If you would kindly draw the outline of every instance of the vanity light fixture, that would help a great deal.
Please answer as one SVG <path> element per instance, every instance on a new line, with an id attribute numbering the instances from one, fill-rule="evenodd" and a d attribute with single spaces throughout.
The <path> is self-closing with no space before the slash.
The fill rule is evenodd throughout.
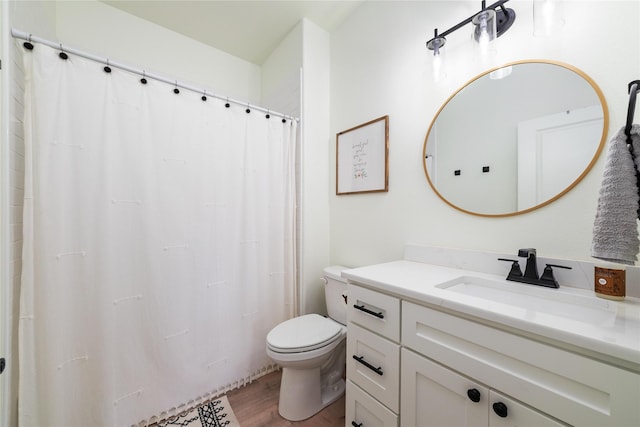
<path id="1" fill-rule="evenodd" d="M 473 34 L 474 40 L 482 46 L 494 39 L 500 36 L 509 29 L 515 20 L 516 14 L 513 10 L 503 5 L 510 0 L 500 0 L 486 7 L 486 1 L 483 0 L 480 12 L 462 21 L 444 32 L 439 34 L 437 29 L 434 30 L 434 37 L 426 42 L 426 47 L 434 52 L 435 58 L 440 55 L 441 48 L 445 45 L 446 41 L 445 37 L 469 23 L 474 23 L 474 30 Z"/>

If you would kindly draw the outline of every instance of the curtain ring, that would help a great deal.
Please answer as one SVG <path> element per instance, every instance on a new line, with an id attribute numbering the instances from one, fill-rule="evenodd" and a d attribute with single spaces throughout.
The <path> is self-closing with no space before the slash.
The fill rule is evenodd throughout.
<path id="1" fill-rule="evenodd" d="M 146 75 L 145 70 L 143 70 L 143 75 L 141 79 L 140 80 L 141 83 L 143 84 L 147 84 Z"/>
<path id="2" fill-rule="evenodd" d="M 32 34 L 29 34 L 27 38 L 27 41 L 23 43 L 24 48 L 28 50 L 33 50 L 34 46 L 31 42 L 31 40 Z"/>
<path id="3" fill-rule="evenodd" d="M 207 89 L 203 90 L 203 96 L 201 98 L 202 101 L 207 101 L 206 90 Z"/>
<path id="4" fill-rule="evenodd" d="M 180 92 L 179 88 L 178 90 L 178 84 L 176 79 L 175 83 L 175 87 L 173 91 L 175 94 L 179 94 Z"/>
<path id="5" fill-rule="evenodd" d="M 112 70 L 111 69 L 109 65 L 109 59 L 107 58 L 106 62 L 106 66 L 102 69 L 107 73 L 111 73 Z"/>
<path id="6" fill-rule="evenodd" d="M 68 59 L 68 55 L 64 52 L 63 47 L 61 42 L 60 44 L 60 50 L 59 57 L 64 60 L 66 60 Z"/>

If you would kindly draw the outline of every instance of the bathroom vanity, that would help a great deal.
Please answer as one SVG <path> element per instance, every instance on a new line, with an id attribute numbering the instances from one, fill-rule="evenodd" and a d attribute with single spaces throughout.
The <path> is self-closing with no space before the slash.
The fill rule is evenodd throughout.
<path id="1" fill-rule="evenodd" d="M 632 298 L 620 302 L 598 299 L 590 290 L 562 284 L 558 290 L 505 281 L 493 268 L 469 269 L 485 261 L 499 263 L 493 255 L 482 255 L 474 261 L 465 253 L 454 262 L 451 255 L 429 249 L 423 254 L 399 261 L 348 270 L 342 273 L 348 280 L 348 312 L 346 426 L 367 427 L 389 426 L 416 427 L 441 426 L 622 426 L 640 426 L 640 299 Z M 581 271 L 573 271 L 572 279 L 580 276 Z"/>

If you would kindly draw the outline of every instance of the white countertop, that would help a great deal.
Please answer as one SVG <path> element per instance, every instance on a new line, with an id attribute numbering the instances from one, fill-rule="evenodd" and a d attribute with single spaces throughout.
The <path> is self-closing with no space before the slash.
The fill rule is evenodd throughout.
<path id="1" fill-rule="evenodd" d="M 490 322 L 516 332 L 531 334 L 574 349 L 583 350 L 587 355 L 640 372 L 640 299 L 627 297 L 624 301 L 611 301 L 596 297 L 593 291 L 563 286 L 558 289 L 552 289 L 531 285 L 505 281 L 505 286 L 523 287 L 522 292 L 534 296 L 533 300 L 541 301 L 536 294 L 565 301 L 578 300 L 591 302 L 598 315 L 598 322 L 591 318 L 585 322 L 571 313 L 559 313 L 551 314 L 538 311 L 533 307 L 514 306 L 509 304 L 441 289 L 436 286 L 463 276 L 471 275 L 492 280 L 504 281 L 504 277 L 500 276 L 406 260 L 390 262 L 342 271 L 343 277 L 369 287 L 407 299 L 443 308 Z"/>

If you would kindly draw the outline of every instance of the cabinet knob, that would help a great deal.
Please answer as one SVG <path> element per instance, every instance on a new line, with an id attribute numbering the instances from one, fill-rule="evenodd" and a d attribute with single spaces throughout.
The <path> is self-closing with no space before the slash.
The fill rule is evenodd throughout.
<path id="1" fill-rule="evenodd" d="M 495 402 L 492 406 L 495 413 L 499 416 L 503 418 L 507 417 L 508 413 L 508 411 L 507 407 L 504 403 L 500 402 Z"/>
<path id="2" fill-rule="evenodd" d="M 474 388 L 472 389 L 467 390 L 467 395 L 471 401 L 475 402 L 475 403 L 479 402 L 481 398 L 481 394 L 480 393 L 477 389 Z"/>

